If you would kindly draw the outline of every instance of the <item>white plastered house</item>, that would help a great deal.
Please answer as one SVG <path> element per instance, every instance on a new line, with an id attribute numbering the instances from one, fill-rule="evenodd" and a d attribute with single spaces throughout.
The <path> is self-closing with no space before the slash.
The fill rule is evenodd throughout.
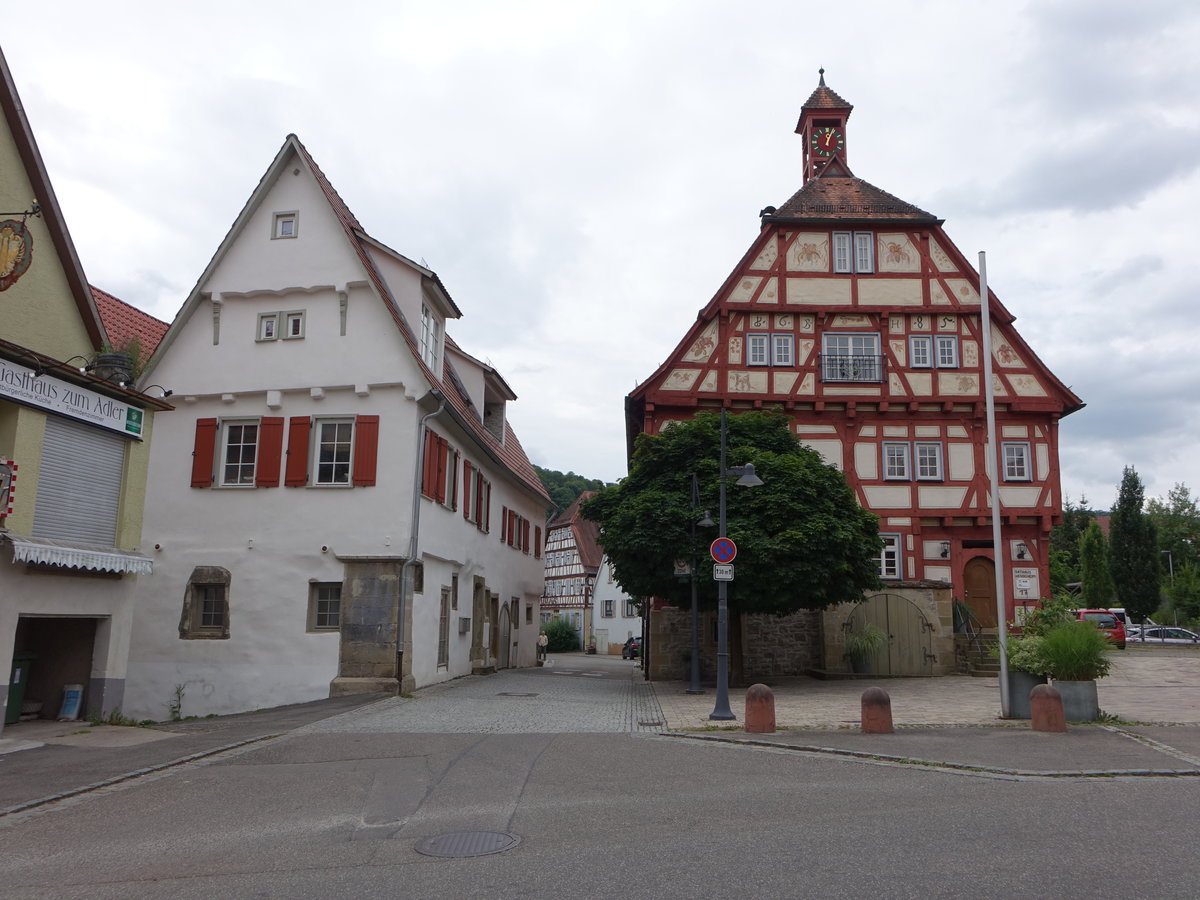
<path id="1" fill-rule="evenodd" d="M 141 380 L 171 388 L 177 411 L 157 435 L 149 475 L 144 538 L 155 564 L 155 577 L 140 585 L 125 698 L 127 715 L 160 718 L 180 700 L 182 715 L 225 713 L 321 698 L 333 692 L 407 690 L 466 674 L 534 664 L 542 575 L 540 530 L 530 534 L 528 522 L 540 522 L 549 498 L 505 417 L 515 395 L 494 369 L 467 354 L 446 336 L 446 322 L 461 314 L 436 274 L 368 236 L 297 138 L 290 134 L 178 314 Z"/>

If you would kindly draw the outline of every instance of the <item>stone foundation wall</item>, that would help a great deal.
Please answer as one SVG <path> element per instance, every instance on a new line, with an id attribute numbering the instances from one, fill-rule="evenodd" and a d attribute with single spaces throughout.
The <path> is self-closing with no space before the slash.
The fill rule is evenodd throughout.
<path id="1" fill-rule="evenodd" d="M 751 614 L 742 618 L 743 668 L 747 683 L 776 676 L 802 675 L 817 669 L 835 675 L 851 672 L 844 651 L 844 624 L 857 604 L 844 604 L 824 611 L 803 611 L 784 617 Z M 942 581 L 892 584 L 878 594 L 898 595 L 916 606 L 928 623 L 929 653 L 928 675 L 954 674 L 956 665 L 952 586 Z M 667 607 L 651 609 L 649 616 L 650 651 L 648 662 L 649 680 L 690 680 L 690 611 Z M 700 614 L 700 680 L 711 684 L 715 679 L 716 653 L 716 611 Z"/>
<path id="2" fill-rule="evenodd" d="M 742 617 L 742 641 L 743 669 L 747 681 L 774 676 L 802 674 L 821 665 L 823 644 L 821 612 L 803 611 L 788 616 L 750 615 Z M 649 680 L 688 680 L 690 676 L 691 616 L 689 611 L 668 607 L 650 610 L 650 637 Z M 716 661 L 716 611 L 708 611 L 700 614 L 700 671 L 702 681 L 715 681 Z"/>

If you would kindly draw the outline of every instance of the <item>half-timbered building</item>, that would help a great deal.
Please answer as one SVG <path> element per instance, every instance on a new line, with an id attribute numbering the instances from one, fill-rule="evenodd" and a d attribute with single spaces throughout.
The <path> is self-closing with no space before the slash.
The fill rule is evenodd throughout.
<path id="1" fill-rule="evenodd" d="M 1002 569 L 1009 611 L 1048 592 L 1048 534 L 1061 517 L 1058 420 L 1084 405 L 1041 361 L 1014 327 L 1015 318 L 992 292 L 988 295 L 998 449 L 1003 546 L 993 546 L 984 382 L 984 342 L 978 271 L 949 238 L 940 218 L 857 177 L 849 166 L 848 120 L 853 107 L 827 86 L 821 81 L 804 105 L 796 129 L 802 143 L 804 184 L 786 203 L 761 211 L 761 232 L 667 360 L 627 398 L 629 439 L 706 409 L 782 408 L 791 417 L 797 437 L 842 471 L 863 506 L 880 516 L 882 578 L 889 584 L 943 582 L 986 628 L 996 626 L 995 566 Z"/>

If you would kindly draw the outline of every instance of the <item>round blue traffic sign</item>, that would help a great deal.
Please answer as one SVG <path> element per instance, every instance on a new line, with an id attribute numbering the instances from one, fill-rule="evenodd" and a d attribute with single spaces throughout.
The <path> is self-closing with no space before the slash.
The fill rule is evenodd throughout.
<path id="1" fill-rule="evenodd" d="M 737 554 L 737 548 L 733 540 L 727 537 L 722 537 L 714 540 L 710 547 L 710 554 L 714 561 L 718 563 L 731 563 L 735 558 Z"/>

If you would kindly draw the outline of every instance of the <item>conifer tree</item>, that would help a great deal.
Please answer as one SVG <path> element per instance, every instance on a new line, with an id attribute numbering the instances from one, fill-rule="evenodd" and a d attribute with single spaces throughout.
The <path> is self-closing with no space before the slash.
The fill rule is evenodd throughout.
<path id="1" fill-rule="evenodd" d="M 1144 487 L 1135 469 L 1126 465 L 1116 503 L 1111 513 L 1109 539 L 1110 569 L 1119 600 L 1130 616 L 1141 619 L 1154 614 L 1160 603 L 1160 566 L 1155 525 L 1144 511 Z"/>

